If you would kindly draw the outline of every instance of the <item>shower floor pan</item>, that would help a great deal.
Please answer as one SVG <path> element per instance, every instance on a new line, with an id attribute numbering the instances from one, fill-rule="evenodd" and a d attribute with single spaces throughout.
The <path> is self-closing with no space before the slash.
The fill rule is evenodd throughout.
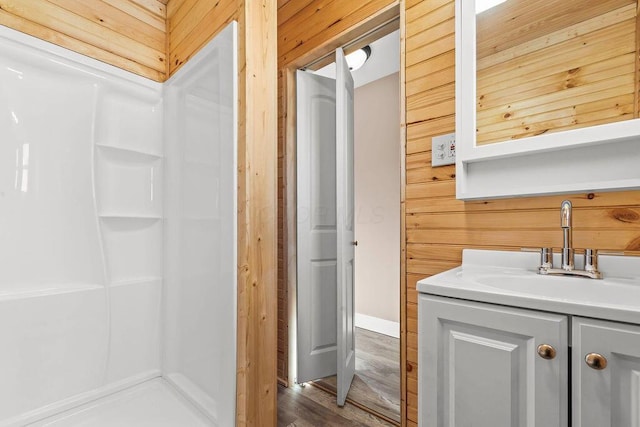
<path id="1" fill-rule="evenodd" d="M 181 426 L 198 427 L 213 425 L 204 415 L 177 392 L 167 382 L 159 377 L 136 386 L 83 405 L 29 425 L 41 427 L 49 426 L 58 427 L 173 427 Z"/>

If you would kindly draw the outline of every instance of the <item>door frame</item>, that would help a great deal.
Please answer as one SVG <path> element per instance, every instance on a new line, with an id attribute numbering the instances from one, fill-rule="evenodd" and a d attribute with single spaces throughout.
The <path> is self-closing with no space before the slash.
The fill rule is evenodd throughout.
<path id="1" fill-rule="evenodd" d="M 279 92 L 283 95 L 279 120 L 282 131 L 280 146 L 283 157 L 283 209 L 278 215 L 283 215 L 282 257 L 285 266 L 282 279 L 287 288 L 288 365 L 288 378 L 278 378 L 283 385 L 295 384 L 296 367 L 297 329 L 297 259 L 296 254 L 297 238 L 296 157 L 297 153 L 296 128 L 296 71 L 313 63 L 319 66 L 333 61 L 327 59 L 338 47 L 349 46 L 345 53 L 355 50 L 382 36 L 377 30 L 387 23 L 399 18 L 400 40 L 400 124 L 399 128 L 400 138 L 400 207 L 400 349 L 401 425 L 406 426 L 407 396 L 407 321 L 406 304 L 407 300 L 406 267 L 405 191 L 406 177 L 406 110 L 405 71 L 406 33 L 405 0 L 397 0 L 388 6 L 381 9 L 363 21 L 357 23 L 344 32 L 326 41 L 320 46 L 282 66 L 279 71 L 283 85 Z M 352 44 L 355 39 L 358 43 Z"/>

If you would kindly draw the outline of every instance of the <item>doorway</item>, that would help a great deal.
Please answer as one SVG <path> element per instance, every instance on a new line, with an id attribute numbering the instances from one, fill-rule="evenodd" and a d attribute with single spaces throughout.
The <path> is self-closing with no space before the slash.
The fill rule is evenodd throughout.
<path id="1" fill-rule="evenodd" d="M 325 59 L 297 73 L 298 97 L 315 97 L 313 102 L 298 102 L 297 189 L 297 269 L 296 320 L 290 323 L 290 348 L 296 348 L 295 360 L 290 360 L 297 383 L 312 381 L 314 385 L 337 395 L 337 403 L 344 403 L 344 399 L 395 423 L 400 423 L 400 240 L 401 233 L 400 210 L 401 167 L 400 152 L 400 41 L 397 21 L 385 25 L 384 32 L 377 32 L 377 38 L 369 37 L 363 50 L 366 60 L 362 67 L 350 73 L 353 78 L 353 115 L 351 119 L 354 148 L 349 166 L 353 172 L 353 208 L 351 212 L 338 208 L 336 184 L 340 171 L 336 164 L 335 136 L 340 118 L 336 119 L 336 66 Z M 336 277 L 339 266 L 336 261 L 339 248 L 336 226 L 342 219 L 352 216 L 354 253 L 354 285 L 351 290 L 351 315 L 341 326 L 352 332 L 355 354 L 353 382 L 341 400 L 338 345 L 340 322 Z M 304 142 L 309 137 L 318 139 L 313 143 Z"/>

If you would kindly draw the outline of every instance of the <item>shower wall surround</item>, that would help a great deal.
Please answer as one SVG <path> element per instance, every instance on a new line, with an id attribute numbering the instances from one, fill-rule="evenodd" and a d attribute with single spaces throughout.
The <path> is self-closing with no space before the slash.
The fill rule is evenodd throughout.
<path id="1" fill-rule="evenodd" d="M 3 261 L 0 271 L 0 426 L 22 425 L 162 375 L 212 419 L 212 424 L 232 425 L 235 411 L 236 175 L 236 28 L 234 22 L 163 85 L 0 26 L 0 255 Z"/>
<path id="2" fill-rule="evenodd" d="M 166 180 L 165 227 L 164 362 L 163 371 L 166 379 L 188 394 L 197 406 L 220 426 L 235 426 L 236 332 L 236 265 L 237 145 L 229 141 L 236 141 L 236 69 L 237 59 L 234 47 L 235 27 L 228 27 L 215 38 L 216 43 L 208 45 L 167 81 L 165 88 L 165 130 Z"/>

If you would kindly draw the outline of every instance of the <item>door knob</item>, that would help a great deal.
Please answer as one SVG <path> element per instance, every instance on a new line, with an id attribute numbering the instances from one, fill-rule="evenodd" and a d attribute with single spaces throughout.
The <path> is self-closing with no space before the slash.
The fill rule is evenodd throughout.
<path id="1" fill-rule="evenodd" d="M 590 353 L 585 356 L 585 361 L 587 365 L 593 369 L 598 370 L 604 370 L 607 366 L 607 359 L 600 354 L 596 353 Z"/>
<path id="2" fill-rule="evenodd" d="M 358 245 L 358 241 L 356 240 L 357 241 L 353 241 L 350 243 L 354 246 L 357 246 Z"/>
<path id="3" fill-rule="evenodd" d="M 537 351 L 538 355 L 544 359 L 549 360 L 554 359 L 556 356 L 556 351 L 554 347 L 550 345 L 546 344 L 542 344 L 537 347 Z"/>

